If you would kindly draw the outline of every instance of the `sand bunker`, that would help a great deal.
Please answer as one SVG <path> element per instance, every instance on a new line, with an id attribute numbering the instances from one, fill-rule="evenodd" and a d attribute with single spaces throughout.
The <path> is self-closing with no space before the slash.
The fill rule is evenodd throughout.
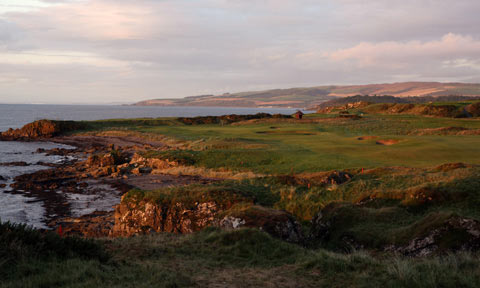
<path id="1" fill-rule="evenodd" d="M 399 140 L 389 139 L 385 140 L 380 140 L 376 141 L 376 144 L 381 145 L 392 145 L 396 144 L 400 142 Z"/>
<path id="2" fill-rule="evenodd" d="M 367 140 L 376 139 L 379 137 L 377 136 L 361 136 L 363 137 L 358 137 L 357 140 Z"/>

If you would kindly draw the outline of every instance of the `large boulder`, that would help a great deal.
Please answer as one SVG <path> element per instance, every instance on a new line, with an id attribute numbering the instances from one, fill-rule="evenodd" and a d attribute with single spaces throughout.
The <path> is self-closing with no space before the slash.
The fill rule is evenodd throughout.
<path id="1" fill-rule="evenodd" d="M 244 227 L 257 228 L 277 238 L 294 243 L 302 243 L 304 239 L 300 224 L 296 221 L 294 217 L 287 212 L 270 208 L 254 205 L 250 205 L 238 208 L 234 207 L 220 220 L 219 225 L 221 228 L 229 230 L 232 229 L 236 229 Z"/>

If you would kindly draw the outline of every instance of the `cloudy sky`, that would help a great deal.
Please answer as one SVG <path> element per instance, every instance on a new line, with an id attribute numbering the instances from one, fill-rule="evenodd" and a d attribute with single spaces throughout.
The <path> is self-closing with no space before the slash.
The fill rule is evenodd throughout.
<path id="1" fill-rule="evenodd" d="M 193 95 L 329 84 L 358 84 L 415 81 L 480 82 L 480 1 L 475 0 L 188 0 L 0 0 L 0 103 L 127 103 L 154 98 L 173 98 Z"/>

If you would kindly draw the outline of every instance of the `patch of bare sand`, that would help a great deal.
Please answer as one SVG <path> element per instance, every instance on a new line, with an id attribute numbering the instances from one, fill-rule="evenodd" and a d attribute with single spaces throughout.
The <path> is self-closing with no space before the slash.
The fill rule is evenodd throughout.
<path id="1" fill-rule="evenodd" d="M 377 140 L 376 143 L 378 145 L 385 145 L 387 146 L 396 144 L 400 142 L 399 140 L 391 139 L 388 139 L 384 140 Z"/>

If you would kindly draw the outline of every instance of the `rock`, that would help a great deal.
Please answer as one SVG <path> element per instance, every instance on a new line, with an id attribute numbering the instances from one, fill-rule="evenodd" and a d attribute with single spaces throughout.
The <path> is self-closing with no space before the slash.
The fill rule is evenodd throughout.
<path id="1" fill-rule="evenodd" d="M 384 250 L 389 251 L 393 251 L 408 256 L 413 256 L 420 257 L 429 256 L 435 254 L 439 254 L 462 251 L 478 251 L 480 248 L 480 222 L 476 220 L 465 218 L 458 216 L 453 216 L 445 220 L 442 224 L 435 228 L 426 232 L 421 236 L 410 240 L 408 244 L 404 246 L 397 246 L 391 245 Z"/>
<path id="2" fill-rule="evenodd" d="M 214 224 L 217 220 L 217 214 L 229 208 L 227 204 L 219 204 L 213 201 L 203 202 L 198 202 L 192 205 L 188 205 L 184 203 L 176 203 L 173 205 L 152 203 L 143 200 L 139 202 L 133 201 L 124 201 L 119 205 L 116 206 L 114 215 L 115 223 L 113 230 L 113 235 L 118 236 L 131 236 L 137 234 L 142 234 L 152 232 L 167 232 L 184 234 L 198 231 L 206 227 Z"/>
<path id="3" fill-rule="evenodd" d="M 255 205 L 248 206 L 238 209 L 232 208 L 231 211 L 227 211 L 227 216 L 220 220 L 219 225 L 222 229 L 237 229 L 243 227 L 258 228 L 274 237 L 293 243 L 302 243 L 304 239 L 300 224 L 288 212 Z"/>
<path id="4" fill-rule="evenodd" d="M 101 155 L 95 154 L 97 155 L 92 155 L 87 159 L 86 164 L 89 167 L 102 167 L 111 166 L 115 164 L 115 160 L 113 156 L 109 153 L 107 154 Z"/>
<path id="5" fill-rule="evenodd" d="M 3 184 L 0 184 L 0 188 L 5 188 L 7 185 L 5 183 L 1 183 Z"/>
<path id="6" fill-rule="evenodd" d="M 32 165 L 23 161 L 18 161 L 20 162 L 12 162 L 0 163 L 0 166 L 13 166 L 22 167 L 28 166 Z"/>
<path id="7" fill-rule="evenodd" d="M 4 177 L 0 175 L 0 181 L 5 181 L 8 180 Z"/>
<path id="8" fill-rule="evenodd" d="M 106 237 L 111 236 L 112 232 L 112 228 L 114 224 L 113 212 L 96 211 L 94 213 L 82 216 L 78 218 L 66 218 L 60 219 L 53 221 L 48 224 L 49 227 L 53 227 L 57 229 L 60 225 L 62 227 L 63 235 L 70 236 L 76 236 L 92 238 L 93 237 Z"/>
<path id="9" fill-rule="evenodd" d="M 155 169 L 165 169 L 178 166 L 179 165 L 178 163 L 174 161 L 169 161 L 167 158 L 166 160 L 153 158 L 145 158 L 140 155 L 137 153 L 135 153 L 132 158 L 130 162 L 130 165 L 139 166 L 149 167 Z"/>
<path id="10" fill-rule="evenodd" d="M 132 169 L 131 172 L 133 175 L 138 175 L 136 176 L 141 175 L 140 168 L 137 167 L 137 168 Z"/>
<path id="11" fill-rule="evenodd" d="M 50 138 L 72 130 L 83 128 L 84 125 L 82 124 L 71 121 L 60 121 L 44 120 L 40 120 L 27 124 L 20 129 L 10 129 L 0 134 L 0 140 L 10 140 L 8 141 L 17 140 L 32 140 L 42 138 Z"/>

